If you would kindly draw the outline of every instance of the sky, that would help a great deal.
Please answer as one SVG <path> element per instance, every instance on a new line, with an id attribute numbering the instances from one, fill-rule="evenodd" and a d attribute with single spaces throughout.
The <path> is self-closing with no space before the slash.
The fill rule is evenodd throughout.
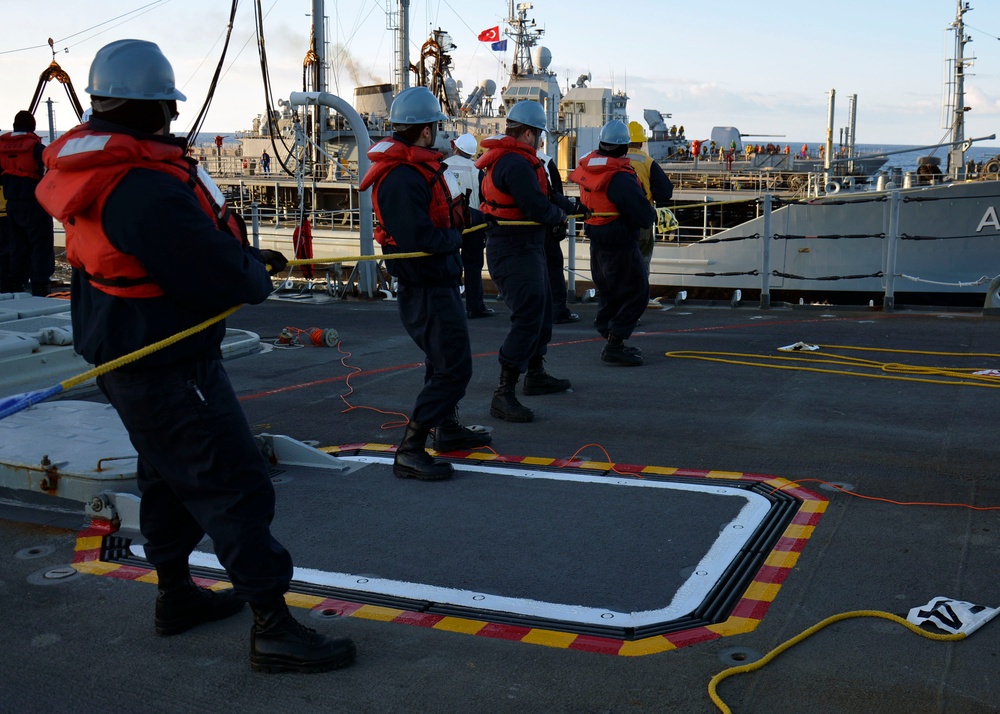
<path id="1" fill-rule="evenodd" d="M 669 122 L 685 126 L 688 138 L 707 138 L 713 126 L 735 126 L 744 134 L 781 136 L 757 141 L 819 142 L 825 139 L 830 89 L 836 89 L 834 142 L 848 122 L 849 95 L 857 94 L 857 143 L 881 145 L 931 145 L 944 139 L 941 113 L 946 63 L 954 44 L 955 0 L 840 0 L 837 4 L 806 0 L 703 0 L 695 4 L 673 0 L 632 0 L 617 6 L 601 0 L 533 0 L 533 16 L 553 57 L 550 68 L 564 87 L 582 74 L 592 74 L 591 87 L 607 86 L 628 93 L 630 118 L 642 122 L 644 108 L 673 114 Z M 57 62 L 68 73 L 85 106 L 89 64 L 99 47 L 122 38 L 156 41 L 173 64 L 178 86 L 188 97 L 173 131 L 183 133 L 203 102 L 222 47 L 231 0 L 0 0 L 0 129 L 10 130 L 14 113 L 28 106 L 40 74 L 53 58 L 47 39 L 53 38 Z M 480 31 L 505 23 L 508 0 L 410 0 L 411 62 L 434 27 L 447 30 L 455 41 L 454 74 L 468 90 L 485 78 L 504 84 L 504 63 L 512 61 L 512 51 L 497 53 L 476 39 Z M 352 100 L 354 85 L 392 80 L 392 35 L 386 28 L 385 0 L 327 0 L 328 36 L 333 61 L 330 91 Z M 210 133 L 248 129 L 264 103 L 251 0 L 240 0 L 223 75 L 203 130 Z M 969 42 L 964 54 L 977 57 L 966 78 L 967 138 L 1000 132 L 1000 1 L 970 0 L 972 10 L 964 15 Z M 261 0 L 271 84 L 276 100 L 302 89 L 302 61 L 309 43 L 311 0 Z M 51 82 L 41 99 L 53 98 L 57 132 L 77 123 L 61 85 Z M 40 133 L 47 131 L 48 121 L 44 102 L 36 115 Z M 1000 146 L 1000 139 L 981 144 Z"/>

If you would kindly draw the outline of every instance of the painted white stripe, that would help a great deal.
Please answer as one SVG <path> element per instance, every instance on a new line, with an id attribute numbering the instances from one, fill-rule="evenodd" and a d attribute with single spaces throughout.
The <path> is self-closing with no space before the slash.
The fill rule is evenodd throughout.
<path id="1" fill-rule="evenodd" d="M 524 469 L 491 467 L 484 464 L 454 464 L 455 469 L 483 474 L 582 482 L 634 488 L 653 488 L 712 494 L 722 497 L 742 499 L 745 503 L 733 520 L 722 525 L 718 537 L 688 578 L 672 597 L 664 593 L 670 600 L 663 608 L 638 612 L 623 612 L 564 603 L 548 602 L 417 583 L 295 567 L 293 580 L 352 591 L 373 593 L 471 608 L 597 625 L 620 627 L 642 627 L 676 619 L 690 614 L 701 604 L 769 512 L 770 503 L 764 496 L 750 491 L 708 483 L 702 484 L 636 479 L 623 479 L 571 472 L 555 473 Z M 223 570 L 214 554 L 195 551 L 189 560 L 193 565 Z M 392 463 L 392 457 L 355 456 L 339 458 L 360 463 Z M 132 545 L 133 554 L 144 558 L 142 546 Z"/>

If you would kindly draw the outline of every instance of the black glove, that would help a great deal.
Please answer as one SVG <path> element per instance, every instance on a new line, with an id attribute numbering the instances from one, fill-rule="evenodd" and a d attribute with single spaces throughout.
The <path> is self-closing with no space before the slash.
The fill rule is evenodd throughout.
<path id="1" fill-rule="evenodd" d="M 282 253 L 274 250 L 263 249 L 259 251 L 262 260 L 268 268 L 268 274 L 273 275 L 283 271 L 287 267 L 288 261 Z"/>
<path id="2" fill-rule="evenodd" d="M 549 231 L 549 239 L 560 243 L 566 236 L 568 227 L 566 223 L 562 223 L 554 226 L 550 226 Z"/>
<path id="3" fill-rule="evenodd" d="M 592 212 L 577 199 L 573 210 L 573 214 L 580 217 L 580 220 L 586 220 L 592 217 Z"/>

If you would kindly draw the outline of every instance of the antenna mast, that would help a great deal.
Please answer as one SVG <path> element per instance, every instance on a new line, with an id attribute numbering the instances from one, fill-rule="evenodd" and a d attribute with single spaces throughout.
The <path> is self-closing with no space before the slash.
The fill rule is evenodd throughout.
<path id="1" fill-rule="evenodd" d="M 536 21 L 527 19 L 527 12 L 533 8 L 532 2 L 519 2 L 516 7 L 516 16 L 514 0 L 509 1 L 509 16 L 507 21 L 511 28 L 506 34 L 515 41 L 514 62 L 512 69 L 512 75 L 516 77 L 524 77 L 534 74 L 534 68 L 531 56 L 531 49 L 544 33 L 544 29 L 535 29 Z"/>
<path id="2" fill-rule="evenodd" d="M 953 65 L 953 100 L 949 107 L 953 114 L 950 125 L 952 146 L 949 152 L 949 176 L 954 179 L 962 179 L 965 174 L 965 153 L 970 142 L 965 141 L 964 130 L 964 114 L 972 108 L 965 106 L 964 88 L 965 66 L 972 65 L 974 58 L 966 59 L 964 55 L 964 45 L 972 40 L 965 33 L 964 14 L 971 9 L 968 2 L 957 0 L 956 20 L 951 24 L 955 34 L 955 45 Z"/>
<path id="3" fill-rule="evenodd" d="M 387 29 L 393 32 L 393 50 L 395 82 L 395 90 L 397 94 L 409 87 L 409 75 L 410 67 L 408 34 L 409 0 L 398 0 L 397 8 L 393 8 L 391 4 L 387 4 Z"/>

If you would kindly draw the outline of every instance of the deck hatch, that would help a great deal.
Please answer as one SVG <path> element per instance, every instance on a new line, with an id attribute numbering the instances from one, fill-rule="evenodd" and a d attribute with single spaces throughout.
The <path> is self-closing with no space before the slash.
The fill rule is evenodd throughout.
<path id="1" fill-rule="evenodd" d="M 393 478 L 389 455 L 357 450 L 340 456 L 363 467 L 344 476 L 288 469 L 288 480 L 279 485 L 275 534 L 290 547 L 297 566 L 292 592 L 407 611 L 629 640 L 687 630 L 726 621 L 798 510 L 801 500 L 760 480 L 651 475 L 626 476 L 588 468 L 454 460 L 458 474 L 452 482 L 431 484 Z M 147 567 L 140 545 L 121 535 L 107 538 L 102 560 Z M 216 580 L 225 577 L 212 552 L 205 550 L 192 555 L 193 573 Z"/>

